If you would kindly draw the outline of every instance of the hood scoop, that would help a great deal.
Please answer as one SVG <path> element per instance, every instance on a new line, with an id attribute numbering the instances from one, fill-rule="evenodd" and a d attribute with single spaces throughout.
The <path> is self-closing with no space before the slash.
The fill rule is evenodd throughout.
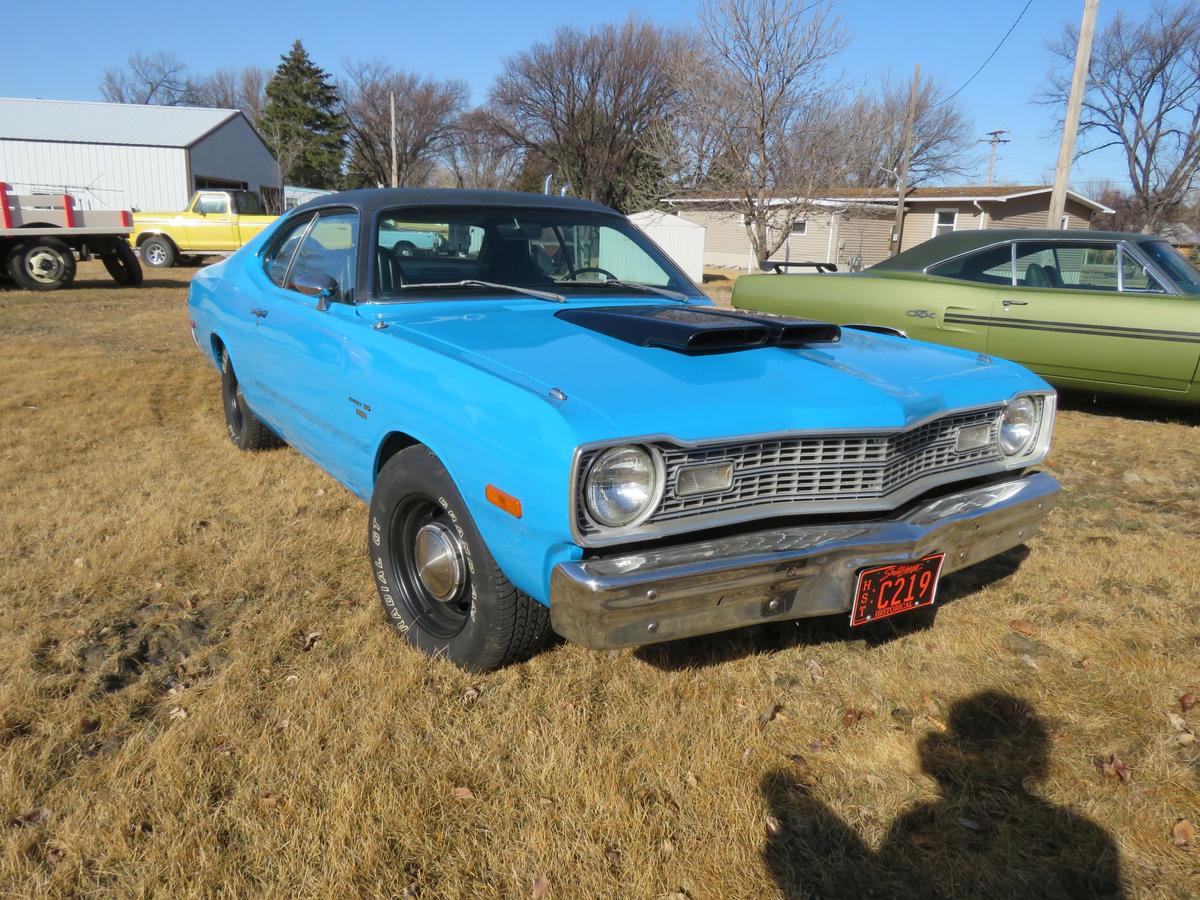
<path id="1" fill-rule="evenodd" d="M 816 343 L 830 343 L 840 340 L 840 328 L 834 324 L 811 320 L 705 307 L 646 305 L 562 309 L 554 314 L 562 320 L 638 346 L 661 348 L 688 355 L 726 353 L 770 346 L 794 348 Z"/>

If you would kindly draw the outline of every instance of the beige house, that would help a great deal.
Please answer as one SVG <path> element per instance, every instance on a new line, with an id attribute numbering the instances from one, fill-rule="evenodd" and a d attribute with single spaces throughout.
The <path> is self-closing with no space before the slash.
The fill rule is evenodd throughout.
<path id="1" fill-rule="evenodd" d="M 805 214 L 798 219 L 771 261 L 811 261 L 836 263 L 840 270 L 851 270 L 872 265 L 887 257 L 895 221 L 896 197 L 886 189 L 844 189 L 804 201 L 791 197 L 777 197 L 771 202 L 782 207 L 804 204 Z M 901 250 L 908 249 L 938 234 L 953 230 L 995 228 L 1046 227 L 1051 191 L 1050 186 L 989 186 L 915 187 L 906 198 Z M 752 270 L 757 267 L 740 213 L 731 212 L 728 198 L 715 194 L 668 197 L 665 202 L 706 229 L 705 265 Z M 1110 211 L 1109 207 L 1069 190 L 1062 227 L 1087 229 L 1092 213 Z"/>

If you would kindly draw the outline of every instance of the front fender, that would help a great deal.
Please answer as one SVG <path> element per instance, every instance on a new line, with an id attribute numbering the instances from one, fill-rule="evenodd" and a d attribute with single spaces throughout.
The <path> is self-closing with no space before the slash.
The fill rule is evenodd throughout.
<path id="1" fill-rule="evenodd" d="M 581 443 L 613 432 L 606 418 L 580 401 L 556 400 L 528 385 L 515 383 L 417 344 L 396 341 L 375 333 L 372 343 L 385 350 L 388 359 L 373 355 L 364 371 L 396 373 L 393 377 L 369 387 L 370 421 L 378 422 L 370 468 L 349 487 L 363 499 L 369 501 L 377 474 L 375 462 L 390 436 L 399 432 L 428 447 L 445 466 L 498 566 L 519 589 L 545 604 L 549 604 L 550 576 L 556 564 L 580 558 L 583 552 L 573 541 L 570 528 L 570 487 L 575 448 Z M 521 501 L 520 519 L 487 501 L 486 489 L 489 484 Z"/>

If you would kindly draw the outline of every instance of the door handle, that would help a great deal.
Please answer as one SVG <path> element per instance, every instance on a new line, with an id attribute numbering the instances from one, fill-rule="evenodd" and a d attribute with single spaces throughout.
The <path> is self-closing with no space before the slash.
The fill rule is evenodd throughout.
<path id="1" fill-rule="evenodd" d="M 1004 299 L 1002 302 L 1002 304 L 1005 308 L 1013 306 L 1023 306 L 1028 305 L 1027 301 Z"/>
<path id="2" fill-rule="evenodd" d="M 253 308 L 249 311 L 256 317 L 261 318 L 265 318 L 268 314 L 268 310 L 264 308 Z"/>

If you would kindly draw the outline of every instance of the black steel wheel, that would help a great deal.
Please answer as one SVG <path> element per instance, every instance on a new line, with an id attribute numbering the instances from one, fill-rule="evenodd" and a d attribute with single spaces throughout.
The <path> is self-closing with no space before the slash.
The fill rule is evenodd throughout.
<path id="1" fill-rule="evenodd" d="M 259 451 L 281 446 L 282 442 L 275 433 L 256 416 L 247 404 L 231 362 L 228 352 L 222 350 L 221 357 L 222 391 L 222 401 L 228 433 L 231 440 L 239 449 L 247 451 Z"/>
<path id="2" fill-rule="evenodd" d="M 503 574 L 489 552 L 449 474 L 429 449 L 417 444 L 394 455 L 380 471 L 371 501 L 369 543 L 375 582 L 387 620 L 411 645 L 432 656 L 444 658 L 471 671 L 489 671 L 529 656 L 539 648 L 549 633 L 549 609 L 518 590 Z"/>

